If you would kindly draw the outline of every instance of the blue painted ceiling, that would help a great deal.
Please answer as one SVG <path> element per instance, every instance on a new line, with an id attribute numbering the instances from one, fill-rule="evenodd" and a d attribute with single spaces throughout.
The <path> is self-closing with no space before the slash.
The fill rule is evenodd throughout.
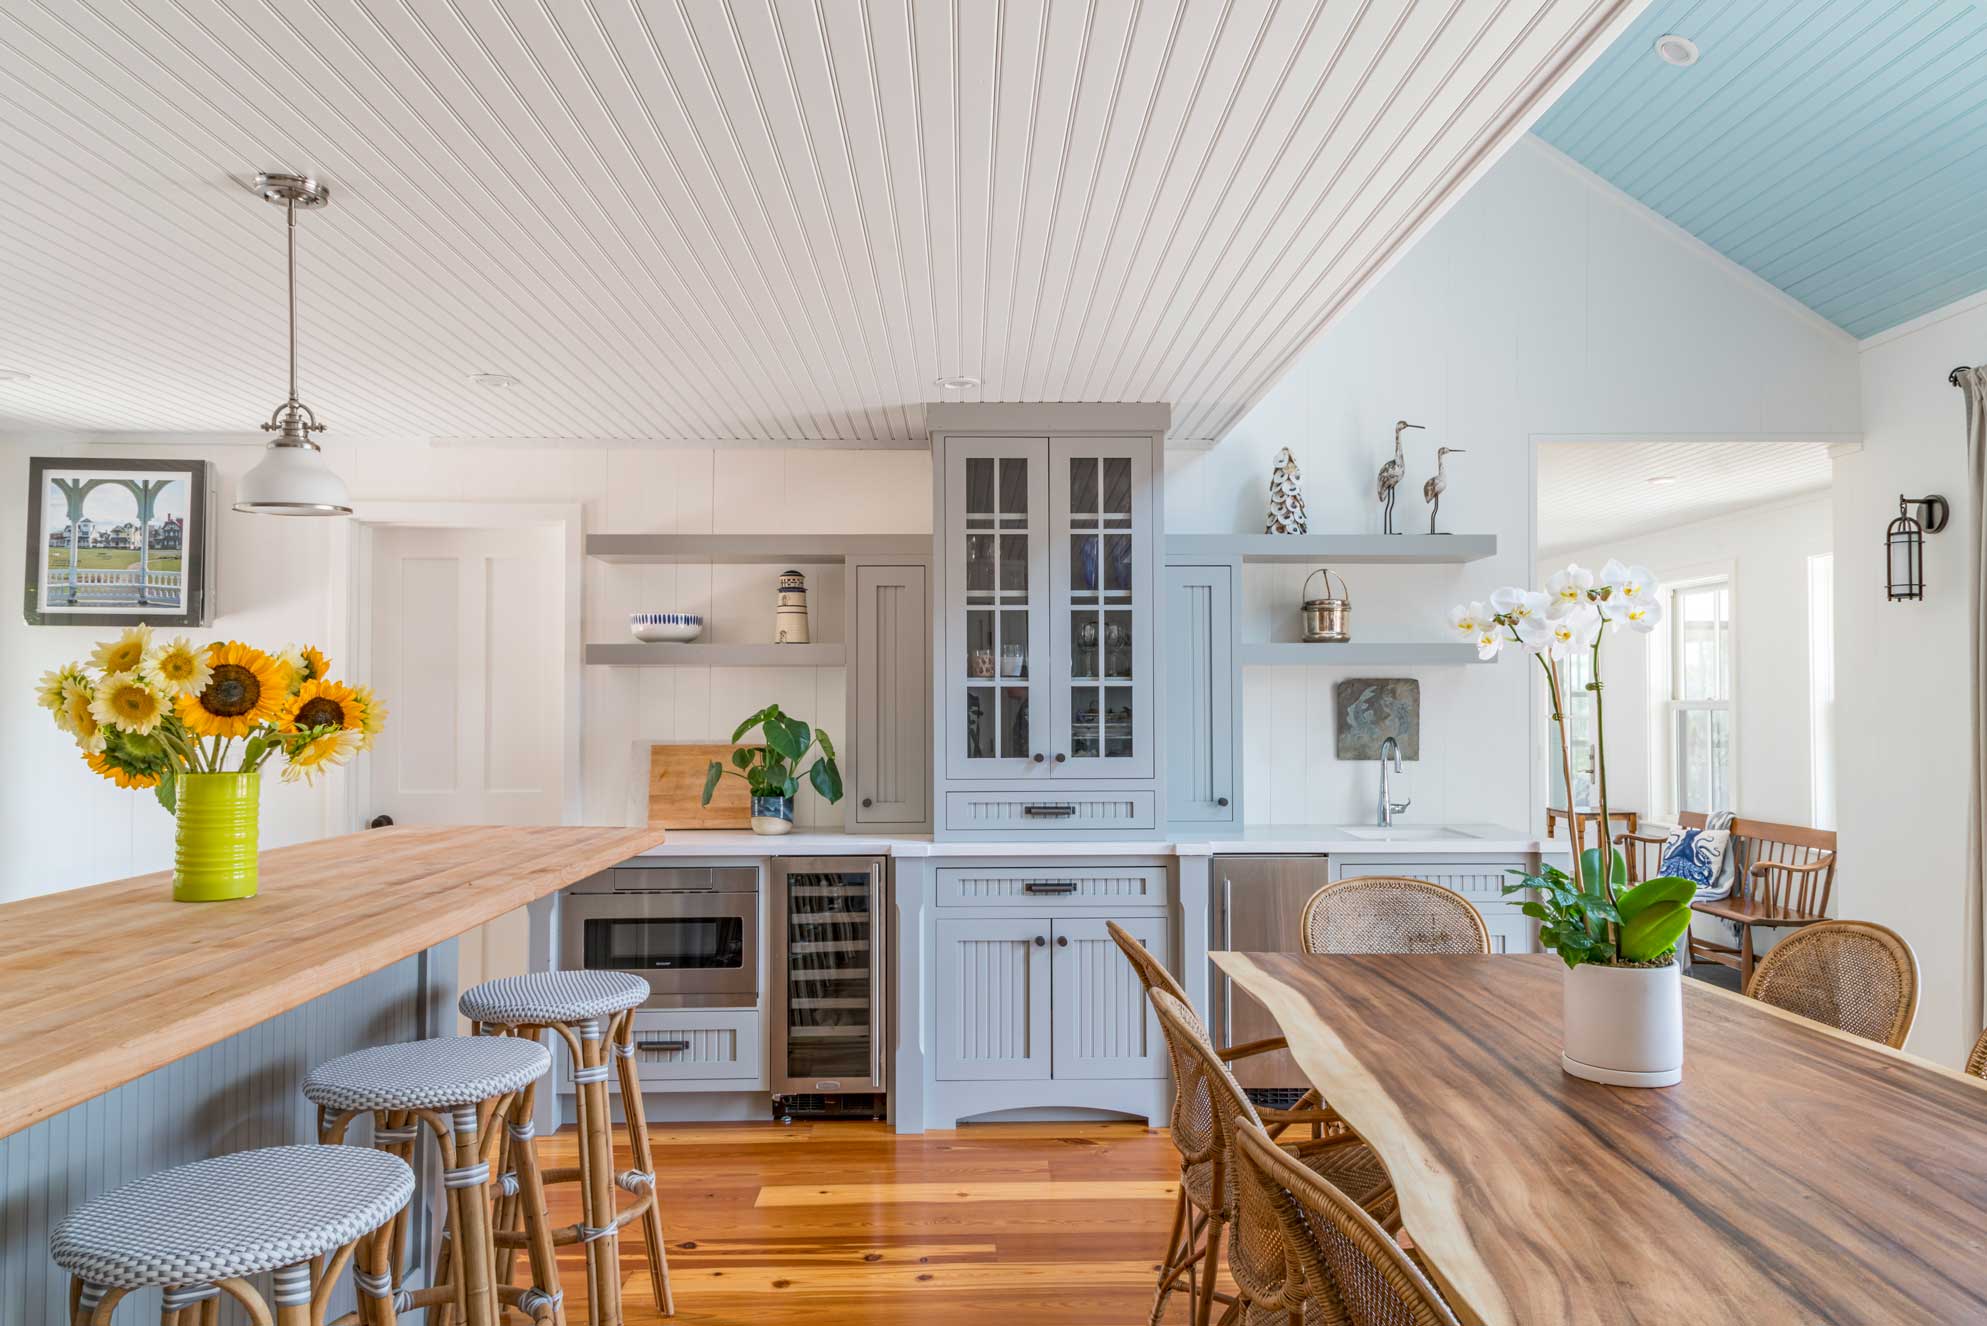
<path id="1" fill-rule="evenodd" d="M 1987 5 L 1919 0 L 1656 0 L 1534 128 L 1540 137 L 1658 213 L 1859 337 L 1868 336 L 1987 287 Z M 1653 52 L 1656 38 L 1669 32 L 1689 37 L 1702 53 L 1693 66 L 1671 66 Z"/>

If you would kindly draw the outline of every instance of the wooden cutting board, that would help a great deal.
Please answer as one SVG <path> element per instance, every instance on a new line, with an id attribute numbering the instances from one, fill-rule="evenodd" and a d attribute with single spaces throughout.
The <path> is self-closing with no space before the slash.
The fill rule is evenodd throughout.
<path id="1" fill-rule="evenodd" d="M 728 765 L 735 746 L 728 744 L 657 744 L 651 745 L 647 801 L 649 826 L 670 829 L 747 829 L 751 828 L 749 792 L 744 779 L 728 776 L 722 777 L 708 807 L 699 804 L 709 762 L 715 759 Z"/>

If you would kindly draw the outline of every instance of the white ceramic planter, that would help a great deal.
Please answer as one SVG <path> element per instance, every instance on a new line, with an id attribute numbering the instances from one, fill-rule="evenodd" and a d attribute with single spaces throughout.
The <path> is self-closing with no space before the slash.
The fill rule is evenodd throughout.
<path id="1" fill-rule="evenodd" d="M 1583 964 L 1565 971 L 1563 987 L 1564 1028 L 1563 1069 L 1573 1076 L 1610 1085 L 1657 1087 L 1677 1083 L 1682 1075 L 1683 1045 L 1680 966 L 1675 963 L 1655 968 L 1617 967 Z"/>

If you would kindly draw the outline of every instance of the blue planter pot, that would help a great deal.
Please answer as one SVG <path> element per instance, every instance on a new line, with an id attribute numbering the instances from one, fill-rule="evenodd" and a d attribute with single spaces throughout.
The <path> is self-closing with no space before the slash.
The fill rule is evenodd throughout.
<path id="1" fill-rule="evenodd" d="M 751 825 L 755 833 L 770 835 L 786 834 L 793 830 L 793 800 L 788 797 L 768 797 L 752 796 L 750 800 Z"/>

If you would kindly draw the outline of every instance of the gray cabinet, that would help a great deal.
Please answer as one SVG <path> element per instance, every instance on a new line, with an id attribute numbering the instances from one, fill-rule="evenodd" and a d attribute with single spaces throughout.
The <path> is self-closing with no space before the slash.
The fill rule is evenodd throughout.
<path id="1" fill-rule="evenodd" d="M 1166 567 L 1166 707 L 1169 740 L 1166 767 L 1167 818 L 1174 824 L 1215 825 L 1240 823 L 1239 697 L 1234 666 L 1234 592 L 1238 569 L 1231 565 L 1182 565 Z"/>
<path id="2" fill-rule="evenodd" d="M 1331 879 L 1336 880 L 1365 875 L 1391 875 L 1426 880 L 1460 892 L 1474 904 L 1485 919 L 1494 953 L 1538 953 L 1537 923 L 1521 913 L 1522 895 L 1504 896 L 1503 887 L 1515 881 L 1510 870 L 1533 868 L 1535 861 L 1521 856 L 1504 857 L 1432 853 L 1412 855 L 1333 855 L 1330 859 Z"/>
<path id="3" fill-rule="evenodd" d="M 935 923 L 936 1022 L 935 1077 L 941 1081 L 1154 1079 L 1167 1073 L 1162 1037 L 1135 971 L 1108 935 L 1105 919 L 1041 914 L 1022 918 L 996 917 L 941 919 Z M 1133 917 L 1119 921 L 1149 949 L 1166 954 L 1169 924 L 1163 917 Z"/>
<path id="4" fill-rule="evenodd" d="M 1161 726 L 1156 716 L 1165 698 L 1157 650 L 1164 596 L 1156 571 L 1162 509 L 1158 471 L 1164 411 L 1122 406 L 934 407 L 938 646 L 936 680 L 939 833 L 967 837 L 1099 836 L 1114 829 L 1157 832 Z M 1102 799 L 1126 808 L 1085 822 L 1082 815 L 1008 812 L 1008 792 L 1051 805 Z"/>
<path id="5" fill-rule="evenodd" d="M 852 786 L 847 797 L 850 828 L 922 829 L 928 826 L 931 813 L 929 666 L 930 643 L 928 571 L 923 565 L 856 565 L 852 566 L 849 586 L 851 667 L 849 682 Z"/>

